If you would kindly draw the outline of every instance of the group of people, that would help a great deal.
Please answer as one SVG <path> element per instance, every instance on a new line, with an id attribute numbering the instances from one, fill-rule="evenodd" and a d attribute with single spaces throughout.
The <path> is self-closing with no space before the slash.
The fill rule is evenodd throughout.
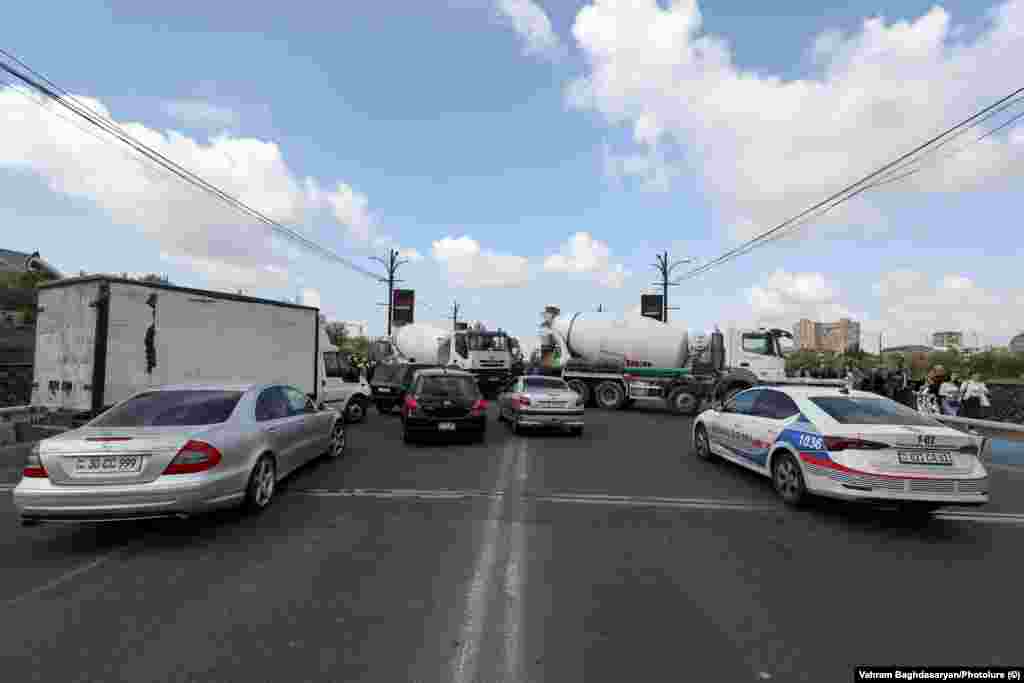
<path id="1" fill-rule="evenodd" d="M 919 411 L 981 419 L 984 415 L 985 409 L 991 406 L 987 387 L 978 374 L 973 374 L 964 382 L 957 373 L 949 373 L 941 364 L 932 368 L 918 394 L 918 407 Z"/>

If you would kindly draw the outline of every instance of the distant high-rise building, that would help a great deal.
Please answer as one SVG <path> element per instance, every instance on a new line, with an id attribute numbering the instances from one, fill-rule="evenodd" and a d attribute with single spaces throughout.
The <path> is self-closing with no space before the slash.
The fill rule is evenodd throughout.
<path id="1" fill-rule="evenodd" d="M 961 348 L 963 345 L 963 333 L 960 331 L 938 331 L 933 333 L 932 338 L 932 344 L 934 347 L 953 348 Z"/>
<path id="2" fill-rule="evenodd" d="M 795 338 L 800 349 L 816 351 L 829 351 L 840 353 L 860 349 L 860 342 L 861 332 L 859 323 L 847 318 L 843 318 L 838 321 L 829 323 L 822 323 L 814 322 L 808 319 L 801 319 L 793 328 Z"/>

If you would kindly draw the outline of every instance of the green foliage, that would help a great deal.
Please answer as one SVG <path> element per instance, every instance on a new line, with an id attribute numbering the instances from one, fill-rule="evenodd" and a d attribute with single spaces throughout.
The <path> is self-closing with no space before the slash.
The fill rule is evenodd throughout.
<path id="1" fill-rule="evenodd" d="M 35 289 L 38 285 L 53 279 L 45 274 L 34 271 L 28 271 L 24 272 L 10 272 L 0 273 L 0 287 L 10 289 Z"/>

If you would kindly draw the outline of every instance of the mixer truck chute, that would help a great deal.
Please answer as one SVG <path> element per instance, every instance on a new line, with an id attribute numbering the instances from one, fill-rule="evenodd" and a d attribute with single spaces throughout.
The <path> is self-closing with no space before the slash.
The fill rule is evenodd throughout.
<path id="1" fill-rule="evenodd" d="M 556 306 L 545 310 L 540 356 L 544 374 L 558 374 L 590 403 L 609 410 L 627 407 L 637 401 L 660 402 L 677 414 L 695 415 L 705 399 L 722 399 L 739 390 L 766 383 L 786 383 L 785 354 L 793 335 L 788 331 L 771 328 L 731 329 L 724 335 L 717 327 L 709 333 L 694 334 L 639 315 L 623 316 L 611 313 L 575 313 L 563 316 Z"/>

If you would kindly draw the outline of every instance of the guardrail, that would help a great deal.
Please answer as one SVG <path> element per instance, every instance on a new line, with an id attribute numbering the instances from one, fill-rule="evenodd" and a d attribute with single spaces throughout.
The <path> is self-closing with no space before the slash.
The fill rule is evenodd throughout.
<path id="1" fill-rule="evenodd" d="M 931 417 L 955 427 L 962 427 L 966 430 L 975 431 L 987 438 L 993 438 L 1014 441 L 1024 441 L 1024 425 L 963 417 L 931 414 Z"/>

